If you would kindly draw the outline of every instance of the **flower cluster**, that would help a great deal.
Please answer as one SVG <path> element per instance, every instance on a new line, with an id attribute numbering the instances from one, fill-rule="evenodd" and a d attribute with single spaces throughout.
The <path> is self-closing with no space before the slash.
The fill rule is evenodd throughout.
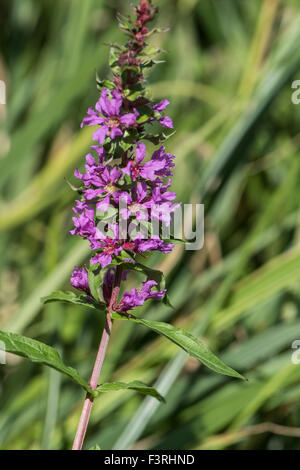
<path id="1" fill-rule="evenodd" d="M 121 28 L 126 30 L 130 38 L 125 48 L 112 47 L 110 64 L 114 75 L 113 81 L 98 82 L 100 96 L 94 108 L 89 108 L 80 126 L 94 126 L 93 140 L 96 142 L 86 156 L 85 173 L 80 173 L 76 168 L 75 175 L 81 182 L 81 187 L 77 190 L 80 195 L 74 208 L 74 228 L 70 233 L 88 240 L 93 253 L 90 260 L 91 269 L 107 269 L 102 288 L 104 300 L 108 306 L 111 293 L 111 283 L 116 271 L 111 265 L 123 262 L 135 264 L 137 255 L 145 252 L 160 251 L 168 254 L 175 246 L 168 240 L 163 240 L 159 233 L 149 233 L 152 221 L 169 226 L 172 215 L 179 204 L 174 202 L 176 194 L 170 190 L 172 171 L 174 167 L 174 155 L 167 153 L 163 142 L 169 136 L 164 133 L 173 128 L 171 117 L 163 115 L 170 101 L 164 99 L 158 103 L 151 102 L 148 91 L 144 86 L 144 70 L 155 63 L 152 52 L 147 49 L 146 38 L 152 34 L 145 25 L 153 19 L 157 9 L 152 6 L 152 0 L 140 0 L 139 6 L 134 8 L 136 17 L 135 21 L 127 20 L 126 26 L 121 23 Z M 148 299 L 162 300 L 166 290 L 155 290 L 158 286 L 156 281 L 147 278 L 140 290 L 134 289 L 130 292 L 125 292 L 119 304 L 115 307 L 117 311 L 126 312 L 136 306 L 141 305 Z M 76 288 L 90 294 L 87 270 L 75 268 L 70 283 Z M 146 141 L 158 144 L 158 148 L 151 156 L 147 158 Z M 160 129 L 158 134 L 153 134 L 156 128 Z"/>

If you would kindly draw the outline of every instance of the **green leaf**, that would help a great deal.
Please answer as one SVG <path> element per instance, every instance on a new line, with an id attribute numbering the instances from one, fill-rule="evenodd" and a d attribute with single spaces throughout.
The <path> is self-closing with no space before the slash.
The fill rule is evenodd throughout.
<path id="1" fill-rule="evenodd" d="M 168 132 L 165 128 L 164 131 L 163 131 L 159 134 L 154 135 L 146 133 L 147 134 L 143 135 L 143 139 L 145 139 L 149 141 L 155 145 L 159 145 L 159 144 L 164 142 L 174 135 L 176 131 L 175 131 L 171 129 Z"/>
<path id="2" fill-rule="evenodd" d="M 128 90 L 129 94 L 128 92 L 127 97 L 130 101 L 134 101 L 138 98 L 143 95 L 143 91 L 142 90 L 138 90 L 134 91 Z M 148 120 L 148 115 L 147 118 Z"/>
<path id="3" fill-rule="evenodd" d="M 66 177 L 64 179 L 68 185 L 72 190 L 73 191 L 79 193 L 77 194 L 82 194 L 82 192 L 84 189 L 84 187 L 83 186 L 79 187 L 74 186 Z"/>
<path id="4" fill-rule="evenodd" d="M 158 285 L 158 288 L 161 290 L 165 288 L 165 277 L 162 271 L 157 270 L 149 267 L 140 263 L 133 263 L 127 262 L 129 263 L 123 263 L 127 270 L 128 269 L 138 272 L 142 273 L 152 280 L 156 281 Z"/>
<path id="5" fill-rule="evenodd" d="M 88 449 L 88 450 L 97 451 L 101 450 L 100 446 L 97 444 L 96 445 Z"/>
<path id="6" fill-rule="evenodd" d="M 95 270 L 95 266 L 91 265 L 88 271 L 88 280 L 90 289 L 92 296 L 97 300 L 95 301 L 100 301 L 101 296 L 99 291 L 102 281 L 102 276 L 100 276 L 100 273 Z"/>
<path id="7" fill-rule="evenodd" d="M 139 381 L 133 381 L 129 383 L 117 382 L 105 383 L 97 387 L 96 391 L 100 393 L 103 392 L 108 392 L 122 390 L 134 390 L 144 395 L 149 395 L 153 397 L 162 402 L 166 402 L 163 396 L 159 394 L 159 392 L 154 388 L 143 383 Z"/>
<path id="8" fill-rule="evenodd" d="M 174 238 L 171 237 L 170 239 L 164 239 L 164 242 L 172 244 L 178 243 L 181 244 L 185 244 L 186 242 L 186 241 L 182 239 Z"/>
<path id="9" fill-rule="evenodd" d="M 112 318 L 119 319 L 126 319 L 142 325 L 164 336 L 176 344 L 184 350 L 191 356 L 197 359 L 212 370 L 218 373 L 246 380 L 243 376 L 225 364 L 218 358 L 197 338 L 188 332 L 180 328 L 178 328 L 166 323 L 141 319 L 131 316 L 126 316 L 114 313 Z"/>
<path id="10" fill-rule="evenodd" d="M 70 303 L 87 307 L 95 309 L 100 309 L 106 306 L 102 303 L 99 303 L 94 301 L 89 297 L 85 294 L 78 295 L 73 292 L 69 291 L 66 292 L 62 291 L 54 291 L 51 295 L 40 298 L 43 303 L 58 302 Z"/>
<path id="11" fill-rule="evenodd" d="M 128 150 L 131 146 L 131 143 L 129 142 L 121 141 L 120 144 L 120 146 L 124 152 Z"/>
<path id="12" fill-rule="evenodd" d="M 148 134 L 143 135 L 143 139 L 146 140 L 150 141 L 153 145 L 158 145 L 162 142 L 160 134 L 154 135 L 150 134 L 146 133 Z"/>
<path id="13" fill-rule="evenodd" d="M 143 114 L 137 118 L 137 122 L 138 124 L 142 124 L 148 121 L 149 120 L 149 116 L 145 114 Z"/>
<path id="14" fill-rule="evenodd" d="M 91 265 L 89 272 L 89 283 L 92 294 L 97 296 L 100 300 L 96 304 L 106 309 L 106 304 L 104 300 L 103 293 L 103 288 L 102 290 L 104 278 L 109 269 L 114 268 L 118 265 L 123 263 L 117 259 L 114 259 L 113 262 L 105 266 L 105 268 L 101 268 L 100 264 L 95 265 Z"/>
<path id="15" fill-rule="evenodd" d="M 113 90 L 115 87 L 114 83 L 108 80 L 101 80 L 97 77 L 96 76 L 96 81 L 99 88 L 98 89 L 102 90 L 102 88 L 106 88 L 110 90 Z"/>
<path id="16" fill-rule="evenodd" d="M 164 304 L 169 307 L 173 309 L 174 311 L 175 309 L 175 308 L 171 302 L 169 297 L 167 293 L 166 293 L 163 298 L 162 300 L 163 304 Z"/>
<path id="17" fill-rule="evenodd" d="M 118 62 L 118 55 L 111 49 L 110 53 L 109 62 L 110 67 L 113 68 L 117 66 Z"/>
<path id="18" fill-rule="evenodd" d="M 154 46 L 149 46 L 145 48 L 143 52 L 145 55 L 152 56 L 164 51 L 161 50 L 161 49 Z"/>
<path id="19" fill-rule="evenodd" d="M 91 390 L 88 384 L 78 373 L 75 369 L 64 364 L 57 350 L 43 343 L 36 340 L 13 333 L 0 331 L 0 345 L 2 341 L 5 346 L 5 351 L 27 358 L 33 362 L 46 365 L 68 376 L 85 389 L 86 391 L 94 396 L 95 392 Z"/>

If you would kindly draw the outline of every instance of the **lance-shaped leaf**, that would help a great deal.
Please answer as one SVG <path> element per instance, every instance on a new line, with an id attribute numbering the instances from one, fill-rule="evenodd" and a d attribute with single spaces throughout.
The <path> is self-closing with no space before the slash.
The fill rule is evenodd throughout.
<path id="1" fill-rule="evenodd" d="M 70 303 L 78 305 L 83 305 L 83 306 L 95 309 L 103 309 L 105 306 L 105 304 L 94 301 L 92 298 L 85 294 L 78 295 L 70 291 L 65 292 L 61 291 L 55 291 L 50 295 L 42 298 L 41 300 L 43 303 L 58 302 Z"/>
<path id="2" fill-rule="evenodd" d="M 127 317 L 127 316 L 115 313 L 111 316 L 116 319 L 126 319 L 142 325 L 164 336 L 176 344 L 184 350 L 191 356 L 197 359 L 209 368 L 218 373 L 246 380 L 243 376 L 225 364 L 197 338 L 188 332 L 180 328 L 178 328 L 166 323 L 141 319 L 135 317 L 131 315 Z"/>
<path id="3" fill-rule="evenodd" d="M 102 275 L 99 274 L 99 270 L 95 270 L 95 268 L 91 265 L 90 269 L 88 271 L 88 281 L 90 290 L 92 295 L 97 301 L 101 301 L 100 287 L 102 283 L 103 279 L 102 280 Z"/>
<path id="4" fill-rule="evenodd" d="M 160 289 L 161 290 L 165 288 L 165 278 L 163 272 L 149 267 L 140 263 L 133 263 L 127 262 L 129 263 L 123 263 L 124 268 L 127 269 L 142 273 L 148 277 L 148 278 L 157 282 L 159 290 Z"/>
<path id="5" fill-rule="evenodd" d="M 78 373 L 75 369 L 64 364 L 57 350 L 43 343 L 36 340 L 13 333 L 0 331 L 0 348 L 4 344 L 6 353 L 8 352 L 27 358 L 33 362 L 49 366 L 66 375 L 80 385 L 88 392 L 94 396 L 95 392 L 91 390 L 88 384 Z"/>
<path id="6" fill-rule="evenodd" d="M 122 390 L 133 390 L 138 392 L 144 395 L 149 395 L 153 397 L 162 402 L 166 402 L 163 396 L 159 394 L 159 392 L 154 388 L 143 383 L 139 381 L 133 381 L 129 383 L 118 382 L 106 383 L 99 386 L 96 391 L 100 393 L 103 392 L 108 392 Z"/>
<path id="7" fill-rule="evenodd" d="M 185 240 L 176 238 L 171 236 L 172 237 L 168 239 L 164 239 L 165 242 L 167 243 L 174 244 L 178 243 L 179 244 L 186 244 L 187 242 Z"/>
<path id="8" fill-rule="evenodd" d="M 75 186 L 65 177 L 64 179 L 70 188 L 75 192 L 76 192 L 81 195 L 84 189 L 85 189 L 84 186 L 80 186 L 80 187 Z"/>
<path id="9" fill-rule="evenodd" d="M 114 268 L 123 262 L 114 259 L 114 262 L 105 266 L 105 268 L 101 268 L 100 264 L 94 265 L 90 265 L 88 273 L 88 277 L 89 285 L 92 295 L 98 300 L 99 298 L 99 305 L 106 307 L 103 294 L 103 286 L 104 278 L 109 269 Z"/>

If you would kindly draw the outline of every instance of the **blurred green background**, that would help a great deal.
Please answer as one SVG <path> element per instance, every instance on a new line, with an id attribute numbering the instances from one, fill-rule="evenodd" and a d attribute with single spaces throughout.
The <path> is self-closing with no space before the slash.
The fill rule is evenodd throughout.
<path id="1" fill-rule="evenodd" d="M 297 0 L 161 0 L 158 26 L 172 28 L 169 33 L 159 35 L 153 40 L 167 51 L 165 63 L 156 67 L 149 78 L 155 99 L 169 98 L 177 133 L 168 143 L 168 149 L 177 156 L 173 187 L 183 203 L 200 202 L 205 203 L 206 223 L 205 245 L 202 250 L 188 252 L 180 245 L 167 257 L 154 256 L 149 263 L 165 271 L 174 311 L 160 304 L 147 304 L 141 313 L 146 318 L 168 321 L 194 331 L 227 363 L 247 376 L 248 383 L 213 374 L 163 339 L 137 326 L 121 322 L 115 324 L 101 381 L 138 379 L 157 386 L 167 399 L 166 406 L 128 391 L 105 394 L 95 402 L 85 448 L 98 444 L 104 449 L 300 449 L 300 366 L 292 363 L 292 342 L 300 338 L 300 278 L 299 143 L 300 106 L 291 103 L 292 81 L 300 78 L 300 6 Z M 68 288 L 71 269 L 87 260 L 88 248 L 84 242 L 69 235 L 74 197 L 64 178 L 74 182 L 73 167 L 81 168 L 91 140 L 91 129 L 80 130 L 79 125 L 88 107 L 96 102 L 95 68 L 101 78 L 107 77 L 108 42 L 125 41 L 115 22 L 116 11 L 127 12 L 127 0 L 2 0 L 0 16 L 0 77 L 7 84 L 7 106 L 0 105 L 0 283 L 0 328 L 37 338 L 59 349 L 66 363 L 75 366 L 85 378 L 89 377 L 97 349 L 101 319 L 81 307 L 53 304 L 42 307 L 39 299 L 57 289 Z M 57 373 L 8 354 L 6 366 L 0 365 L 0 445 L 2 449 L 67 449 L 71 446 L 84 396 L 80 388 Z"/>

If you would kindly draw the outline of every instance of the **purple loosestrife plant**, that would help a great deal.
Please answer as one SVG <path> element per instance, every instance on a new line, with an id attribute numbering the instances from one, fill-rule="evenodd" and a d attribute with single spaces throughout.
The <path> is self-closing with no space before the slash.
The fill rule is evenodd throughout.
<path id="1" fill-rule="evenodd" d="M 77 292 L 55 292 L 42 300 L 46 302 L 60 301 L 86 306 L 106 318 L 95 363 L 89 384 L 74 369 L 65 365 L 56 350 L 40 342 L 10 333 L 0 332 L 0 337 L 7 350 L 54 368 L 67 375 L 84 388 L 87 393 L 72 449 L 82 449 L 93 402 L 101 392 L 127 388 L 151 395 L 162 401 L 163 397 L 152 387 L 137 381 L 126 384 L 122 383 L 98 384 L 113 321 L 118 320 L 131 321 L 144 326 L 167 338 L 215 372 L 238 378 L 244 378 L 221 361 L 198 339 L 186 331 L 161 322 L 144 320 L 136 316 L 134 309 L 148 300 L 162 301 L 170 306 L 162 272 L 148 267 L 140 261 L 155 251 L 170 253 L 174 246 L 172 238 L 165 240 L 160 232 L 153 234 L 151 230 L 152 221 L 169 228 L 172 215 L 181 204 L 175 201 L 177 195 L 169 190 L 174 167 L 174 156 L 166 151 L 164 141 L 172 134 L 173 124 L 172 119 L 164 114 L 170 101 L 153 102 L 145 78 L 147 71 L 158 62 L 155 57 L 160 51 L 147 43 L 151 35 L 160 30 L 148 28 L 158 10 L 150 0 L 139 0 L 139 5 L 134 7 L 134 18 L 119 18 L 121 28 L 129 38 L 125 46 L 111 44 L 110 63 L 112 74 L 111 80 L 97 81 L 100 96 L 94 108 L 89 108 L 80 126 L 94 126 L 93 139 L 94 143 L 86 156 L 85 173 L 80 173 L 76 168 L 75 176 L 81 183 L 74 208 L 73 227 L 69 234 L 88 240 L 91 250 L 89 267 L 75 267 L 70 282 Z M 143 274 L 145 279 L 142 284 L 120 295 L 120 285 L 131 271 Z M 147 155 L 147 141 L 158 147 L 151 155 Z"/>

